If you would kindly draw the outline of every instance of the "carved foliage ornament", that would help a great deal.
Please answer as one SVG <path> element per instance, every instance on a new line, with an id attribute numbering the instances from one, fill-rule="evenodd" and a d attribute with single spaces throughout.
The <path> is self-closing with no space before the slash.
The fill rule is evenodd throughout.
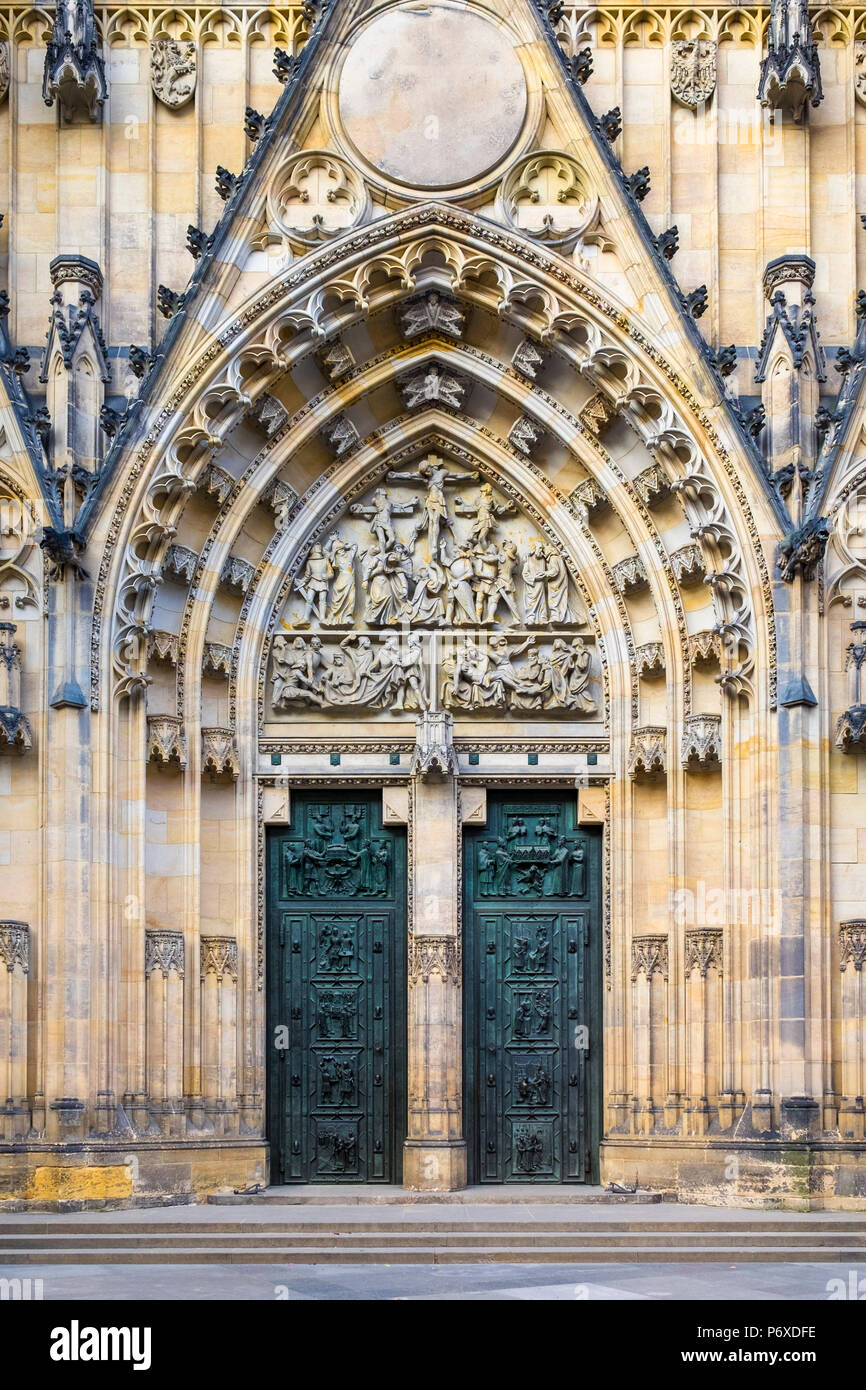
<path id="1" fill-rule="evenodd" d="M 677 40 L 672 43 L 671 86 L 672 94 L 677 101 L 692 110 L 709 101 L 715 91 L 717 71 L 717 43 L 701 40 Z"/>
<path id="2" fill-rule="evenodd" d="M 173 39 L 159 39 L 151 42 L 151 85 L 156 98 L 170 108 L 177 109 L 188 103 L 194 95 L 197 77 L 197 56 L 195 43 L 191 41 L 177 41 Z"/>

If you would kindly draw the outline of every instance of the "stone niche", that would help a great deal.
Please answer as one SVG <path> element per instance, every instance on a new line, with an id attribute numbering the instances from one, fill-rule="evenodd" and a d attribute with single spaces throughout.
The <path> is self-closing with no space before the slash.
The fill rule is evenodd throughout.
<path id="1" fill-rule="evenodd" d="M 339 521 L 301 554 L 271 645 L 264 710 L 266 726 L 337 721 L 350 727 L 406 722 L 422 711 L 445 709 L 459 722 L 500 721 L 540 726 L 588 723 L 597 734 L 602 700 L 599 660 L 582 596 L 558 543 L 520 510 L 512 498 L 478 470 L 429 454 L 391 469 L 346 509 Z"/>

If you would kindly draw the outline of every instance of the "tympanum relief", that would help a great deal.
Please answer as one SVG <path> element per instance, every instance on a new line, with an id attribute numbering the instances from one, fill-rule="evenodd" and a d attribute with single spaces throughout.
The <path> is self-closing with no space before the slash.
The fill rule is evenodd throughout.
<path id="1" fill-rule="evenodd" d="M 269 680 L 271 716 L 363 711 L 404 712 L 446 708 L 460 714 L 498 716 L 511 712 L 545 719 L 551 715 L 598 719 L 597 660 L 583 605 L 560 552 L 506 496 L 476 472 L 431 454 L 407 469 L 392 469 L 359 501 L 350 504 L 338 526 L 311 546 L 300 566 L 272 645 Z"/>

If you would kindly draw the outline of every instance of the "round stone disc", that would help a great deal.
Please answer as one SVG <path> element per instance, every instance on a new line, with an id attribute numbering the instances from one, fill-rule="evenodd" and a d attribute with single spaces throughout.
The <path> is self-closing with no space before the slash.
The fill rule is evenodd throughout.
<path id="1" fill-rule="evenodd" d="M 527 91 L 523 69 L 508 35 L 480 14 L 435 5 L 389 11 L 370 23 L 351 46 L 340 77 L 339 110 L 346 134 L 361 154 L 383 174 L 402 183 L 425 188 L 441 188 L 469 183 L 496 166 L 509 152 L 520 132 L 526 111 Z"/>

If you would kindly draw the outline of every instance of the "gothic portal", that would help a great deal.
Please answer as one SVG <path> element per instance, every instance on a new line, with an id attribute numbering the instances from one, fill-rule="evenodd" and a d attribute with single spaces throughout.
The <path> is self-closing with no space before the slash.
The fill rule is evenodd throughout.
<path id="1" fill-rule="evenodd" d="M 866 698 L 865 233 L 849 196 L 864 174 L 866 6 L 811 16 L 805 4 L 584 7 L 538 0 L 313 0 L 277 6 L 59 1 L 50 15 L 0 1 L 0 377 L 0 1203 L 124 1203 L 272 1183 L 392 1183 L 440 1191 L 470 1184 L 635 1182 L 691 1201 L 856 1206 L 866 1199 L 863 959 L 866 955 Z"/>

